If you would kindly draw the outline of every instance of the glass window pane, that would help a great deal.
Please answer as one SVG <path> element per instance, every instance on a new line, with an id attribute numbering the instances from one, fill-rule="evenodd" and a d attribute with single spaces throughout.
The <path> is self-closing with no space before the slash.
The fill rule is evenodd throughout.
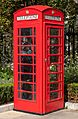
<path id="1" fill-rule="evenodd" d="M 21 56 L 21 63 L 27 63 L 32 64 L 32 56 Z"/>
<path id="2" fill-rule="evenodd" d="M 32 35 L 32 28 L 23 28 L 19 29 L 19 36 L 27 36 Z"/>
<path id="3" fill-rule="evenodd" d="M 34 82 L 36 82 L 36 75 L 34 75 Z"/>
<path id="4" fill-rule="evenodd" d="M 54 44 L 58 44 L 58 38 L 50 38 L 50 45 Z"/>
<path id="5" fill-rule="evenodd" d="M 21 70 L 20 65 L 18 65 L 18 72 L 22 71 Z"/>
<path id="6" fill-rule="evenodd" d="M 50 95 L 50 100 L 58 98 L 58 92 L 51 92 Z"/>
<path id="7" fill-rule="evenodd" d="M 36 64 L 36 56 L 34 56 L 34 64 Z"/>
<path id="8" fill-rule="evenodd" d="M 18 88 L 20 91 L 20 83 L 18 81 Z"/>
<path id="9" fill-rule="evenodd" d="M 31 100 L 32 100 L 32 94 L 30 93 L 22 92 L 22 99 Z"/>
<path id="10" fill-rule="evenodd" d="M 36 73 L 36 66 L 34 66 L 34 73 Z"/>
<path id="11" fill-rule="evenodd" d="M 34 47 L 34 54 L 36 54 L 36 47 Z"/>
<path id="12" fill-rule="evenodd" d="M 36 38 L 34 36 L 34 45 L 36 45 Z"/>
<path id="13" fill-rule="evenodd" d="M 58 35 L 59 33 L 59 29 L 55 28 L 50 28 L 50 35 Z"/>
<path id="14" fill-rule="evenodd" d="M 23 72 L 27 72 L 32 73 L 33 69 L 33 66 L 23 65 L 21 67 L 21 71 Z"/>
<path id="15" fill-rule="evenodd" d="M 36 92 L 36 84 L 34 84 L 34 92 Z"/>
<path id="16" fill-rule="evenodd" d="M 20 92 L 18 92 L 18 98 L 20 98 Z"/>
<path id="17" fill-rule="evenodd" d="M 55 46 L 50 46 L 50 54 L 58 54 L 59 52 L 58 48 L 59 50 L 59 48 Z"/>
<path id="18" fill-rule="evenodd" d="M 33 80 L 33 76 L 30 74 L 21 74 L 21 81 L 32 82 Z"/>
<path id="19" fill-rule="evenodd" d="M 21 52 L 19 53 L 24 54 L 32 54 L 32 47 L 30 46 L 22 46 L 21 48 Z"/>
<path id="20" fill-rule="evenodd" d="M 32 45 L 32 38 L 31 37 L 29 38 L 24 37 L 22 38 L 21 39 L 21 45 Z"/>
<path id="21" fill-rule="evenodd" d="M 50 63 L 57 62 L 58 62 L 58 58 L 59 60 L 58 56 L 50 56 Z"/>
<path id="22" fill-rule="evenodd" d="M 50 81 L 50 82 L 54 81 L 58 81 L 58 74 L 51 74 L 49 75 Z"/>
<path id="23" fill-rule="evenodd" d="M 56 84 L 50 84 L 50 91 L 54 90 L 58 90 L 58 83 L 54 83 Z"/>
<path id="24" fill-rule="evenodd" d="M 21 79 L 21 74 L 18 74 L 18 81 L 22 80 Z"/>
<path id="25" fill-rule="evenodd" d="M 34 35 L 36 35 L 36 28 L 34 28 Z"/>
<path id="26" fill-rule="evenodd" d="M 36 100 L 36 94 L 34 94 L 34 100 Z"/>
<path id="27" fill-rule="evenodd" d="M 22 84 L 21 89 L 27 91 L 32 91 L 32 87 L 33 85 L 32 84 L 28 84 L 22 83 L 21 86 Z"/>

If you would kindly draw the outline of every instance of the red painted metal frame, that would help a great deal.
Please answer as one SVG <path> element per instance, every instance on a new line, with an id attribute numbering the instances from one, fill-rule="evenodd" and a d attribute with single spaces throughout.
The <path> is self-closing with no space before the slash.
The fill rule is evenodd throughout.
<path id="1" fill-rule="evenodd" d="M 13 42 L 14 46 L 14 109 L 23 111 L 36 113 L 40 114 L 44 114 L 55 110 L 60 109 L 64 107 L 64 17 L 62 12 L 56 9 L 50 8 L 52 7 L 38 5 L 36 6 L 32 6 L 24 8 L 15 12 L 14 15 L 14 44 Z M 32 75 L 36 74 L 36 83 L 35 82 L 34 84 L 36 84 L 36 93 L 37 97 L 36 96 L 36 101 L 34 100 L 26 100 L 18 98 L 18 82 L 22 83 L 22 80 L 18 81 L 18 64 L 27 66 L 28 64 L 25 64 L 18 62 L 18 56 L 22 56 L 22 53 L 18 54 L 18 47 L 19 47 L 23 46 L 18 44 L 18 38 L 22 38 L 24 36 L 18 36 L 18 28 L 31 28 L 29 27 L 34 28 L 35 26 L 36 30 L 36 45 L 34 45 L 36 48 L 36 54 L 24 54 L 24 56 L 36 56 L 36 64 L 30 64 L 32 66 L 36 66 L 36 73 L 27 73 L 28 74 L 32 74 Z M 59 74 L 60 73 L 62 74 L 61 77 L 62 80 L 61 81 L 57 81 L 57 83 L 62 83 L 62 89 L 55 90 L 62 92 L 62 97 L 58 99 L 53 100 L 49 102 L 48 103 L 47 88 L 47 84 L 51 84 L 51 82 L 49 82 L 47 83 L 48 78 L 47 71 L 48 69 L 47 62 L 49 62 L 47 58 L 49 56 L 51 56 L 51 54 L 47 54 L 47 49 L 49 48 L 49 44 L 47 41 L 47 39 L 51 37 L 56 37 L 54 36 L 48 36 L 48 30 L 47 32 L 48 27 L 54 28 L 58 28 L 61 29 L 61 44 L 55 44 L 52 46 L 56 46 L 61 48 L 61 54 L 52 54 L 52 56 L 56 56 L 61 57 L 61 61 L 60 61 L 57 63 L 63 67 L 61 67 L 62 71 L 54 72 L 51 72 L 55 74 L 55 73 Z M 22 16 L 33 15 L 36 14 L 38 15 L 38 19 L 30 20 L 17 21 L 17 16 Z M 48 20 L 43 16 L 47 15 L 51 16 L 52 15 L 52 11 L 54 11 L 53 17 L 54 16 L 59 16 L 61 17 L 61 21 L 52 20 Z M 34 82 L 27 82 L 27 84 L 33 84 L 33 83 Z M 28 12 L 30 13 L 26 14 L 26 10 L 30 11 Z M 25 36 L 28 37 L 32 37 L 33 39 L 33 36 Z M 60 36 L 55 36 L 58 38 L 60 38 Z M 50 63 L 53 64 L 57 64 L 56 62 L 54 63 Z M 26 92 L 31 93 L 30 91 L 26 91 Z M 26 45 L 29 46 L 31 46 L 32 45 Z M 52 82 L 52 84 L 54 83 L 56 82 Z M 26 74 L 26 73 L 22 73 L 24 74 Z M 20 92 L 22 91 L 21 89 Z M 23 72 L 19 72 L 21 73 Z M 32 93 L 34 93 L 33 91 Z M 33 47 L 33 44 L 32 46 Z M 24 90 L 23 91 L 24 93 Z"/>

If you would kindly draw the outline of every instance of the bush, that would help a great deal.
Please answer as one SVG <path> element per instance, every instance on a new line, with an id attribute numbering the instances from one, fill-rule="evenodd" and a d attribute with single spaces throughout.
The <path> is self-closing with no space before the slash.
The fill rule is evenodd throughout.
<path id="1" fill-rule="evenodd" d="M 78 65 L 75 61 L 75 63 L 72 61 L 71 60 L 70 64 L 66 64 L 65 67 L 65 74 L 64 78 L 65 80 L 65 84 L 74 83 L 78 83 Z"/>
<path id="2" fill-rule="evenodd" d="M 0 67 L 0 84 L 13 83 L 13 72 L 11 68 L 9 67 L 11 66 L 7 66 L 4 68 Z"/>
<path id="3" fill-rule="evenodd" d="M 0 84 L 0 105 L 3 104 L 8 103 L 13 101 L 13 84 L 12 83 L 10 84 Z"/>
<path id="4" fill-rule="evenodd" d="M 68 101 L 76 103 L 78 103 L 78 83 L 70 83 L 72 84 L 68 84 L 67 88 L 68 92 Z"/>
<path id="5" fill-rule="evenodd" d="M 67 88 L 68 84 L 73 83 L 78 83 L 78 61 L 76 60 L 74 61 L 72 60 L 71 59 L 69 63 L 68 60 L 65 64 L 64 78 L 64 82 L 65 86 L 64 85 L 65 88 L 64 89 L 65 93 L 64 91 L 65 97 L 65 101 L 68 101 L 68 92 Z"/>

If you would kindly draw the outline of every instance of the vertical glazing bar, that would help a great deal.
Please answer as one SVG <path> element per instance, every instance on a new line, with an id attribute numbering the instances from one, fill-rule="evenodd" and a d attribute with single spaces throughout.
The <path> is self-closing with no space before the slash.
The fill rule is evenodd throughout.
<path id="1" fill-rule="evenodd" d="M 32 98 L 34 101 L 34 26 L 32 29 L 32 44 L 33 54 L 32 58 L 33 62 L 32 61 L 33 69 L 33 80 L 32 93 Z"/>
<path id="2" fill-rule="evenodd" d="M 50 27 L 47 27 L 47 54 L 50 54 L 50 40 L 48 44 L 48 36 L 50 36 Z M 48 101 L 50 101 L 50 84 L 49 86 L 48 82 L 50 82 L 50 73 L 48 77 L 48 74 L 47 77 L 47 93 Z M 47 75 L 48 73 L 49 72 L 50 72 L 50 57 L 47 57 L 48 61 L 47 62 L 47 69 L 48 67 L 47 71 Z M 48 78 L 49 78 L 49 79 L 48 80 Z"/>

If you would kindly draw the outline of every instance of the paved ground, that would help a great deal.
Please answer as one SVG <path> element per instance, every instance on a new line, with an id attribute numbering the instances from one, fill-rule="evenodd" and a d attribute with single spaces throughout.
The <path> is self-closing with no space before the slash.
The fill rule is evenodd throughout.
<path id="1" fill-rule="evenodd" d="M 74 111 L 66 109 L 62 110 L 48 114 L 44 116 L 35 115 L 33 114 L 25 113 L 14 111 L 7 111 L 9 112 L 0 113 L 0 119 L 78 119 L 78 111 Z"/>

